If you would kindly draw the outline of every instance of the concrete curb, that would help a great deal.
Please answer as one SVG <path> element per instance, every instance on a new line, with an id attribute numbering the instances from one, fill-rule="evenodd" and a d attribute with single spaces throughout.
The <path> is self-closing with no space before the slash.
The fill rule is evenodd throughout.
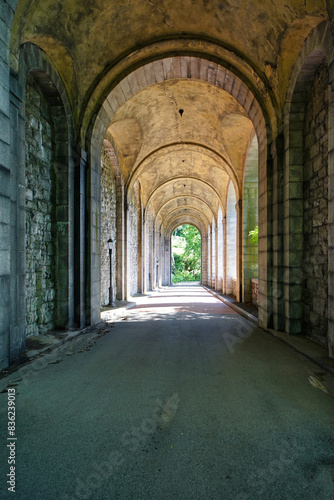
<path id="1" fill-rule="evenodd" d="M 129 302 L 128 304 L 118 308 L 111 309 L 101 312 L 101 319 L 104 321 L 111 321 L 116 319 L 120 317 L 125 314 L 126 310 L 127 310 L 136 306 L 138 302 Z"/>
<path id="2" fill-rule="evenodd" d="M 257 318 L 240 307 L 220 295 L 216 292 L 202 285 L 207 291 L 230 307 L 244 317 L 256 325 L 264 331 L 268 333 L 287 345 L 313 362 L 321 368 L 332 375 L 334 375 L 334 360 L 328 357 L 328 354 L 326 348 L 306 337 L 295 335 L 290 335 L 286 333 L 260 326 Z"/>
<path id="3" fill-rule="evenodd" d="M 230 307 L 241 315 L 243 316 L 250 321 L 258 325 L 258 318 L 250 313 L 249 313 L 229 300 L 210 289 L 205 286 L 202 285 L 204 289 L 205 289 L 210 293 Z"/>

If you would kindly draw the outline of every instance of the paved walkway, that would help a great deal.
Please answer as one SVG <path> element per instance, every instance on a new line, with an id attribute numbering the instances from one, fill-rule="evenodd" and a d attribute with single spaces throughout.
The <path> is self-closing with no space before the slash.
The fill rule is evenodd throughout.
<path id="1" fill-rule="evenodd" d="M 224 500 L 299 500 L 334 500 L 334 379 L 306 358 L 244 318 L 199 286 L 174 286 L 155 293 L 127 311 L 122 319 L 78 337 L 0 380 L 1 458 L 1 498 L 38 499 Z M 8 387 L 16 390 L 16 496 L 6 491 L 6 475 L 9 471 L 6 427 Z"/>

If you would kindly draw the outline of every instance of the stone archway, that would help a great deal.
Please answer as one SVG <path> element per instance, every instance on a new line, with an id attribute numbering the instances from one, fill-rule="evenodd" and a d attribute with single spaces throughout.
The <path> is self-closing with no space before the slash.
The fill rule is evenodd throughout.
<path id="1" fill-rule="evenodd" d="M 27 335 L 36 335 L 57 327 L 67 328 L 72 327 L 80 316 L 80 312 L 75 310 L 75 274 L 74 249 L 77 244 L 74 235 L 75 214 L 74 167 L 72 138 L 73 134 L 72 114 L 63 85 L 57 73 L 45 54 L 32 44 L 27 44 L 21 48 L 21 64 L 20 83 L 25 89 L 24 101 L 26 105 L 25 118 L 26 163 L 21 168 L 25 173 L 27 188 L 24 204 L 26 227 L 26 254 L 25 258 L 26 278 L 26 323 Z M 20 233 L 17 238 L 23 238 Z"/>
<path id="2" fill-rule="evenodd" d="M 286 114 L 289 118 L 289 125 L 285 129 L 285 140 L 288 146 L 286 152 L 285 187 L 285 217 L 287 221 L 284 237 L 285 259 L 284 264 L 287 280 L 284 297 L 285 311 L 285 330 L 291 333 L 304 332 L 316 340 L 328 346 L 331 354 L 332 343 L 329 325 L 331 325 L 331 292 L 332 274 L 328 265 L 332 252 L 329 238 L 334 220 L 330 217 L 332 200 L 333 172 L 331 163 L 326 161 L 334 148 L 333 135 L 330 131 L 328 119 L 333 108 L 333 92 L 330 87 L 328 61 L 333 59 L 327 51 L 333 50 L 333 43 L 327 24 L 323 23 L 307 39 L 295 68 L 287 101 Z"/>
<path id="3" fill-rule="evenodd" d="M 169 87 L 164 82 L 190 81 L 196 78 L 201 82 L 205 81 L 210 85 L 214 84 L 225 92 L 230 92 L 230 96 L 237 102 L 245 117 L 251 118 L 259 139 L 259 160 L 262 176 L 266 174 L 266 131 L 264 118 L 260 107 L 252 93 L 237 76 L 233 75 L 218 64 L 196 57 L 190 57 L 176 56 L 142 66 L 126 77 L 117 85 L 105 100 L 99 112 L 92 130 L 92 142 L 94 146 L 109 126 L 109 134 L 115 134 L 114 138 L 120 151 L 124 150 L 122 131 L 125 125 L 133 127 L 133 143 L 141 140 L 140 129 L 133 118 L 129 121 L 126 114 L 119 114 L 121 110 L 129 108 L 133 98 L 139 96 L 146 89 L 161 85 L 161 93 L 173 103 L 176 115 L 178 113 L 177 102 L 169 91 Z M 168 147 L 177 160 L 177 149 L 187 148 L 186 152 L 192 150 L 192 155 L 203 155 L 203 145 L 188 143 L 181 141 L 182 144 L 169 144 L 151 151 L 145 156 L 145 148 L 141 151 L 135 150 L 123 157 L 121 152 L 124 173 L 129 167 L 129 157 L 137 167 L 125 175 L 125 189 L 128 191 L 135 180 L 140 178 L 143 195 L 143 210 L 148 204 L 150 200 L 145 199 L 147 188 L 142 180 L 143 173 L 156 164 L 163 162 L 164 148 Z M 224 165 L 221 171 L 230 173 L 239 200 L 242 181 L 238 180 L 230 159 L 231 150 L 219 157 L 214 149 L 209 150 L 206 146 L 207 162 L 215 161 L 214 154 L 218 159 L 218 164 Z M 242 252 L 241 217 L 240 211 L 238 225 L 238 250 Z M 261 266 L 260 287 L 266 287 L 266 266 Z M 210 280 L 215 276 L 213 286 L 219 285 L 216 281 L 216 273 L 218 264 L 214 258 L 213 267 L 210 273 Z M 218 225 L 214 225 L 214 234 L 208 241 L 215 240 L 215 247 L 211 249 L 219 255 L 216 249 L 216 239 L 218 241 Z M 260 199 L 260 205 L 266 202 L 266 185 L 262 180 L 261 187 L 263 193 Z M 154 229 L 154 246 L 149 248 L 156 249 L 162 239 Z M 91 148 L 92 171 L 98 171 L 97 161 Z M 235 120 L 232 116 L 223 122 L 227 130 Z M 265 237 L 266 226 L 262 224 L 260 238 Z M 151 284 L 154 280 L 155 269 L 151 268 L 150 273 Z M 214 211 L 214 216 L 217 220 L 218 204 Z M 243 288 L 239 277 L 238 282 L 238 290 Z M 224 207 L 223 196 L 221 199 L 220 206 Z M 189 68 L 185 79 L 185 68 Z M 238 276 L 241 272 L 241 265 L 239 265 Z M 265 306 L 262 311 L 266 314 L 267 309 Z M 179 116 L 187 116 L 187 108 L 184 114 Z M 238 300 L 242 299 L 239 290 Z M 147 174 L 148 183 L 151 179 Z M 241 253 L 238 259 L 241 263 Z M 208 258 L 212 258 L 211 251 Z"/>

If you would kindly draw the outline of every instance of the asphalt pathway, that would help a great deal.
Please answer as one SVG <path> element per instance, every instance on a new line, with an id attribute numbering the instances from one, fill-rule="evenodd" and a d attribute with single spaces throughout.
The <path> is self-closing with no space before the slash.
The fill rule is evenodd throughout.
<path id="1" fill-rule="evenodd" d="M 0 498 L 35 499 L 225 500 L 312 500 L 334 500 L 334 379 L 294 350 L 246 320 L 201 287 L 184 285 L 162 289 L 140 303 L 114 324 L 105 324 L 24 366 L 0 381 L 1 457 L 1 473 Z M 8 491 L 9 455 L 7 424 L 7 401 L 14 388 L 16 397 L 15 462 L 15 494 Z"/>

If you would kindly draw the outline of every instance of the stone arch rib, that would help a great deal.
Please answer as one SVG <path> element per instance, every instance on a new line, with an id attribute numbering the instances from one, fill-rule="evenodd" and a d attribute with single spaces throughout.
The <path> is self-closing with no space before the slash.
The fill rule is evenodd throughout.
<path id="1" fill-rule="evenodd" d="M 55 321 L 57 326 L 68 327 L 73 325 L 75 320 L 74 257 L 75 246 L 74 235 L 74 207 L 75 203 L 74 186 L 74 125 L 70 103 L 63 83 L 57 71 L 48 56 L 37 45 L 30 43 L 26 43 L 20 48 L 19 69 L 16 82 L 12 76 L 11 84 L 16 95 L 21 94 L 21 102 L 18 109 L 19 114 L 25 121 L 24 110 L 26 84 L 29 76 L 31 75 L 48 102 L 54 124 L 53 173 L 55 180 L 54 196 L 55 200 L 55 222 L 57 239 L 56 278 L 57 285 L 56 300 Z M 22 150 L 25 138 L 22 136 L 22 143 L 13 154 L 13 161 L 17 153 L 22 159 L 26 153 Z M 25 179 L 25 162 L 19 162 L 20 177 Z M 24 260 L 24 255 L 19 257 Z M 24 134 L 23 129 L 19 133 Z M 24 210 L 23 204 L 20 209 Z"/>
<path id="2" fill-rule="evenodd" d="M 303 214 L 304 138 L 304 118 L 306 110 L 306 91 L 312 83 L 317 69 L 323 60 L 327 62 L 329 75 L 333 75 L 334 67 L 334 46 L 332 34 L 328 22 L 323 22 L 312 31 L 303 46 L 292 74 L 284 111 L 285 166 L 284 175 L 284 202 L 285 212 L 284 251 L 285 258 L 284 265 L 286 280 L 284 299 L 285 330 L 292 333 L 301 332 L 303 314 L 302 310 L 303 256 L 304 243 L 303 228 Z M 333 204 L 334 167 L 333 162 L 328 161 L 328 211 L 329 215 L 328 226 L 328 262 L 334 259 L 332 235 L 334 227 Z M 334 316 L 334 296 L 333 291 L 334 275 L 329 266 L 328 275 L 328 343 L 330 355 L 334 357 L 334 338 L 333 334 Z M 334 112 L 334 98 L 333 77 L 329 76 L 328 85 L 329 90 L 328 109 L 328 158 L 334 155 L 334 135 L 329 125 Z M 300 243 L 296 246 L 296 225 Z"/>

